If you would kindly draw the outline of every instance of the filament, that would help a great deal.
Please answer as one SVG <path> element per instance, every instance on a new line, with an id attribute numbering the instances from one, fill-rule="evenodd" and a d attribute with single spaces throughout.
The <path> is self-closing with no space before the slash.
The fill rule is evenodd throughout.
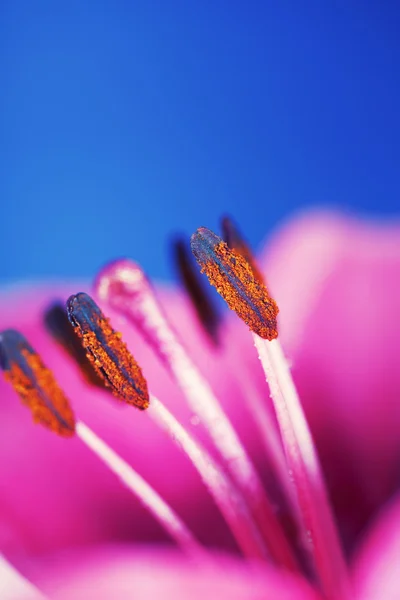
<path id="1" fill-rule="evenodd" d="M 265 493 L 258 475 L 246 451 L 208 383 L 200 373 L 169 324 L 142 270 L 132 261 L 125 260 L 113 263 L 104 269 L 97 278 L 96 287 L 100 298 L 108 302 L 111 307 L 134 324 L 142 333 L 182 390 L 191 409 L 202 421 L 226 465 L 233 479 L 241 491 L 266 541 L 272 558 L 279 563 L 294 571 L 297 567 L 294 555 L 272 506 Z"/>
<path id="2" fill-rule="evenodd" d="M 76 434 L 85 444 L 89 448 L 106 464 L 111 471 L 117 475 L 122 482 L 141 502 L 183 550 L 195 556 L 203 555 L 205 551 L 187 527 L 176 513 L 146 481 L 125 461 L 101 439 L 85 424 L 81 421 L 76 422 Z"/>
<path id="3" fill-rule="evenodd" d="M 156 397 L 151 396 L 150 405 L 146 412 L 163 430 L 167 432 L 178 446 L 189 458 L 197 470 L 228 524 L 238 544 L 245 556 L 265 559 L 268 555 L 262 538 L 249 513 L 247 505 L 230 480 L 211 456 L 185 429 Z"/>
<path id="4" fill-rule="evenodd" d="M 237 360 L 232 356 L 232 371 L 239 388 L 247 404 L 249 412 L 260 435 L 268 462 L 272 469 L 275 477 L 288 502 L 295 508 L 297 507 L 293 501 L 293 487 L 287 475 L 287 465 L 280 435 L 275 421 L 267 406 L 267 399 L 260 392 L 252 379 L 252 375 L 246 367 L 243 360 Z M 227 348 L 228 359 L 231 355 L 229 348 Z"/>
<path id="5" fill-rule="evenodd" d="M 148 509 L 179 546 L 190 553 L 198 555 L 205 552 L 180 518 L 147 482 L 141 476 L 86 425 L 80 421 L 76 422 L 69 400 L 59 386 L 53 374 L 45 365 L 38 354 L 21 334 L 14 330 L 6 330 L 0 333 L 0 363 L 6 377 L 27 406 L 31 409 L 33 418 L 59 435 L 71 437 L 76 434 L 120 479 L 125 485 Z M 123 384 L 118 384 L 124 393 L 123 399 L 128 403 L 138 396 L 137 402 L 141 409 L 143 400 L 148 404 L 147 384 L 142 375 L 140 369 L 115 332 L 109 332 L 108 322 L 94 318 L 91 310 L 93 301 L 85 295 L 83 304 L 86 317 L 93 320 L 95 331 L 101 326 L 101 332 L 106 331 L 107 335 L 106 339 L 111 342 L 111 349 L 103 349 L 98 355 L 106 357 L 108 371 L 113 374 L 113 380 L 117 378 L 118 370 L 117 364 L 111 364 L 110 355 L 123 356 L 124 360 L 122 364 L 123 374 Z M 136 377 L 134 392 L 126 389 L 125 382 Z M 82 305 L 75 308 L 78 314 Z M 115 348 L 116 339 L 121 344 Z M 132 365 L 132 371 L 125 370 Z"/>
<path id="6" fill-rule="evenodd" d="M 322 590 L 328 598 L 342 599 L 349 598 L 349 587 L 347 571 L 325 486 L 323 477 L 314 445 L 288 365 L 278 340 L 266 341 L 253 333 L 254 341 L 270 390 L 282 436 L 290 474 L 296 489 L 303 526 L 307 542 L 307 548 L 313 559 Z"/>

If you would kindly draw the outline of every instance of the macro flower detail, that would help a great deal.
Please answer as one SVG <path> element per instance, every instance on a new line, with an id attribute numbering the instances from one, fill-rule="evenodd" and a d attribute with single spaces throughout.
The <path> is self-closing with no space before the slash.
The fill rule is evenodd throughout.
<path id="1" fill-rule="evenodd" d="M 220 340 L 221 315 L 219 309 L 216 304 L 197 269 L 193 269 L 193 264 L 194 258 L 191 252 L 190 247 L 186 240 L 182 238 L 178 238 L 173 242 L 174 260 L 178 278 L 189 297 L 200 323 L 208 337 L 214 345 L 219 346 Z"/>
<path id="2" fill-rule="evenodd" d="M 70 436 L 74 434 L 75 428 L 75 421 L 73 413 L 66 398 L 56 382 L 50 370 L 46 368 L 37 354 L 21 334 L 13 330 L 5 330 L 0 335 L 0 348 L 1 366 L 5 374 L 5 378 L 9 381 L 20 396 L 25 404 L 31 408 L 35 422 L 41 423 L 50 429 L 64 436 Z"/>
<path id="3" fill-rule="evenodd" d="M 7 387 L 1 409 L 17 416 L 14 428 L 26 428 L 29 453 L 34 458 L 36 482 L 30 485 L 26 470 L 20 484 L 41 491 L 38 482 L 43 475 L 44 507 L 59 506 L 42 518 L 40 504 L 31 505 L 30 529 L 18 526 L 27 507 L 13 494 L 13 509 L 7 500 L 0 504 L 3 521 L 10 525 L 0 530 L 1 573 L 14 585 L 26 585 L 26 597 L 83 598 L 86 589 L 96 590 L 96 598 L 109 597 L 111 588 L 116 598 L 150 598 L 158 593 L 168 598 L 197 598 L 206 593 L 223 598 L 343 599 L 378 600 L 384 588 L 386 598 L 396 598 L 397 583 L 381 585 L 370 573 L 384 571 L 371 534 L 360 560 L 349 557 L 354 547 L 343 534 L 344 515 L 335 500 L 331 505 L 331 472 L 323 444 L 320 463 L 318 422 L 303 397 L 304 385 L 293 368 L 293 378 L 280 343 L 280 318 L 284 323 L 289 299 L 280 301 L 279 282 L 272 268 L 262 269 L 230 220 L 224 220 L 224 240 L 202 227 L 192 237 L 192 249 L 202 271 L 253 333 L 246 332 L 234 314 L 221 319 L 210 300 L 204 301 L 191 263 L 180 249 L 181 268 L 186 270 L 185 286 L 191 303 L 153 289 L 139 266 L 128 260 L 114 261 L 99 273 L 90 294 L 61 289 L 42 296 L 35 309 L 39 325 L 12 317 L 19 312 L 17 302 L 4 312 L 5 328 L 0 337 L 0 362 L 7 379 L 37 420 L 53 432 L 29 427 Z M 329 216 L 317 216 L 305 229 L 310 239 L 324 228 L 321 245 L 345 238 L 347 225 Z M 383 237 L 376 244 L 400 271 L 400 252 Z M 129 536 L 130 548 L 111 547 L 103 542 L 117 542 L 133 517 L 137 533 Z M 312 276 L 322 290 L 341 263 L 322 267 L 322 277 Z M 293 256 L 289 245 L 302 239 L 300 221 L 280 253 Z M 161 529 L 140 538 L 140 527 L 156 521 Z M 67 533 L 57 539 L 50 534 L 65 522 Z M 90 514 L 102 516 L 90 531 Z M 144 551 L 135 537 L 153 544 Z M 379 548 L 392 540 L 380 533 Z M 354 225 L 357 236 L 364 237 L 363 226 Z M 360 515 L 368 510 L 368 502 L 358 505 Z M 286 349 L 288 336 L 283 326 L 282 346 Z M 9 492 L 3 485 L 5 498 L 14 491 L 9 478 Z M 295 345 L 288 344 L 289 355 L 296 357 Z M 280 310 L 272 298 L 276 286 Z M 63 468 L 63 480 L 51 465 Z M 233 557 L 211 548 L 221 546 Z M 378 439 L 376 451 L 385 463 Z M 170 565 L 171 581 L 162 565 Z M 124 402 L 116 404 L 108 391 Z M 314 410 L 323 410 L 323 397 Z M 51 432 L 72 437 L 66 441 Z M 386 551 L 393 561 L 393 545 Z M 56 345 L 46 331 L 56 334 Z M 375 498 L 381 488 L 378 477 Z M 94 379 L 87 367 L 96 369 Z M 170 545 L 161 550 L 160 541 Z M 47 472 L 53 474 L 47 485 Z"/>
<path id="4" fill-rule="evenodd" d="M 70 297 L 67 303 L 68 316 L 76 334 L 81 340 L 88 358 L 96 370 L 98 375 L 104 379 L 105 384 L 111 388 L 115 396 L 143 410 L 148 407 L 149 401 L 146 382 L 138 365 L 121 340 L 119 334 L 114 331 L 100 309 L 87 294 L 81 293 Z"/>
<path id="5" fill-rule="evenodd" d="M 201 228 L 192 236 L 191 243 L 193 252 L 202 270 L 208 277 L 211 283 L 228 304 L 251 329 L 261 337 L 271 340 L 278 336 L 276 318 L 278 312 L 278 308 L 275 301 L 270 297 L 265 287 L 254 272 L 249 262 L 237 251 L 228 247 L 217 235 L 205 228 Z"/>
<path id="6" fill-rule="evenodd" d="M 231 218 L 226 216 L 221 219 L 221 226 L 222 238 L 229 248 L 235 251 L 245 259 L 252 270 L 254 275 L 259 281 L 264 282 L 264 277 L 260 270 L 254 255 L 245 239 Z"/>

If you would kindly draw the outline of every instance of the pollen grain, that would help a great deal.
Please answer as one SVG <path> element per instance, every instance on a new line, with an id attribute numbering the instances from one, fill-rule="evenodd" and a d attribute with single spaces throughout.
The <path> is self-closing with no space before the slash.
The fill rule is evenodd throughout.
<path id="1" fill-rule="evenodd" d="M 148 409 L 149 404 L 149 396 L 146 381 L 138 364 L 121 338 L 121 334 L 115 331 L 108 320 L 90 297 L 85 294 L 79 294 L 69 300 L 70 308 L 70 318 L 76 333 L 80 339 L 89 359 L 97 373 L 117 398 L 142 410 Z M 85 307 L 85 313 L 89 318 L 81 319 L 81 305 Z"/>
<path id="2" fill-rule="evenodd" d="M 278 336 L 276 317 L 279 311 L 277 304 L 270 296 L 265 286 L 256 276 L 248 261 L 236 250 L 231 250 L 222 240 L 213 248 L 213 253 L 218 260 L 214 260 L 211 256 L 201 264 L 202 272 L 206 274 L 210 282 L 227 303 L 248 326 L 254 332 L 264 339 L 272 340 Z"/>
<path id="3" fill-rule="evenodd" d="M 58 385 L 52 373 L 43 363 L 39 355 L 30 352 L 26 349 L 22 349 L 21 354 L 31 372 L 25 372 L 21 366 L 15 362 L 11 363 L 10 368 L 5 371 L 5 379 L 11 383 L 25 405 L 30 408 L 35 423 L 39 423 L 62 436 L 67 437 L 73 436 L 75 431 L 75 419 L 68 400 Z"/>
<path id="4" fill-rule="evenodd" d="M 230 249 L 235 251 L 245 258 L 253 271 L 255 277 L 261 282 L 265 284 L 265 279 L 259 268 L 255 257 L 250 247 L 233 221 L 228 217 L 224 217 L 221 223 L 224 240 Z"/>

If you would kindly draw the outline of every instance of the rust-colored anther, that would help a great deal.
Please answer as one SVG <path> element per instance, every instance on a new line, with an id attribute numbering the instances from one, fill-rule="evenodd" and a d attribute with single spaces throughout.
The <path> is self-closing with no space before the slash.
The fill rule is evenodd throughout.
<path id="1" fill-rule="evenodd" d="M 252 268 L 244 257 L 236 251 L 230 249 L 226 243 L 213 232 L 205 228 L 200 228 L 192 235 L 191 244 L 193 253 L 201 268 L 202 272 L 206 274 L 210 282 L 214 286 L 230 307 L 250 328 L 253 332 L 265 339 L 272 340 L 278 336 L 276 317 L 279 311 L 277 304 L 270 296 L 266 287 L 256 276 Z"/>
<path id="2" fill-rule="evenodd" d="M 77 365 L 85 380 L 89 384 L 100 387 L 104 390 L 105 386 L 104 377 L 100 377 L 94 368 L 90 360 L 88 359 L 86 351 L 69 321 L 68 315 L 65 307 L 65 303 L 58 301 L 49 306 L 44 313 L 44 323 L 48 331 L 52 337 L 68 354 Z"/>
<path id="3" fill-rule="evenodd" d="M 0 362 L 6 380 L 9 381 L 19 395 L 22 401 L 31 411 L 35 422 L 40 423 L 54 432 L 66 437 L 71 437 L 75 431 L 75 418 L 68 400 L 58 385 L 52 373 L 43 363 L 40 357 L 19 332 L 11 329 L 3 331 L 0 335 Z"/>
<path id="4" fill-rule="evenodd" d="M 225 242 L 231 250 L 234 250 L 245 258 L 251 267 L 256 278 L 265 284 L 265 279 L 259 268 L 255 257 L 250 247 L 233 221 L 229 216 L 224 216 L 221 221 L 222 236 Z"/>
<path id="5" fill-rule="evenodd" d="M 123 341 L 120 334 L 113 329 L 108 320 L 91 297 L 84 293 L 79 293 L 70 297 L 67 303 L 68 316 L 87 353 L 89 359 L 98 373 L 103 379 L 106 385 L 110 387 L 116 397 L 142 410 L 149 407 L 149 396 L 146 381 L 139 366 Z"/>
<path id="6" fill-rule="evenodd" d="M 191 253 L 189 243 L 188 245 L 184 239 L 180 238 L 175 240 L 173 245 L 175 264 L 180 280 L 188 295 L 197 314 L 199 320 L 203 328 L 211 340 L 215 345 L 219 345 L 219 329 L 221 320 L 218 308 L 209 293 L 210 289 L 206 287 L 207 283 L 203 279 L 198 270 L 195 262 Z"/>

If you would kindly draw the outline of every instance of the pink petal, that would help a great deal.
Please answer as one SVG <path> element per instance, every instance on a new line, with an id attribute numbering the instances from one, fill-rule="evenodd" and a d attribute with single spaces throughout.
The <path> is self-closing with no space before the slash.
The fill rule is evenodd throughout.
<path id="1" fill-rule="evenodd" d="M 145 540 L 166 539 L 156 523 L 107 469 L 77 439 L 63 440 L 41 427 L 33 425 L 29 412 L 20 402 L 13 390 L 0 378 L 2 434 L 0 438 L 0 540 L 3 550 L 17 546 L 22 542 L 28 552 L 39 552 L 68 545 L 102 540 L 139 539 Z M 5 294 L 1 303 L 0 328 L 15 327 L 22 331 L 41 354 L 70 398 L 77 415 L 85 421 L 149 481 L 177 511 L 200 538 L 206 542 L 233 547 L 232 539 L 214 504 L 192 466 L 169 439 L 143 414 L 120 404 L 108 393 L 87 385 L 73 362 L 49 337 L 42 326 L 42 313 L 51 300 L 68 296 L 83 287 L 79 284 L 70 287 L 58 286 L 19 289 Z M 220 377 L 221 366 L 215 356 L 210 361 L 210 354 L 188 306 L 176 293 L 164 292 L 167 307 L 183 331 L 201 367 L 221 395 L 242 407 L 240 398 L 230 379 Z M 171 381 L 152 353 L 130 327 L 123 335 L 142 366 L 151 388 L 189 428 L 194 429 L 180 392 Z M 116 320 L 114 326 L 123 331 L 122 323 Z"/>
<path id="2" fill-rule="evenodd" d="M 376 508 L 393 493 L 398 484 L 398 458 L 400 450 L 400 372 L 397 361 L 400 354 L 400 225 L 369 223 L 346 218 L 334 213 L 317 213 L 304 216 L 284 229 L 269 246 L 264 268 L 272 291 L 279 304 L 282 342 L 288 355 L 293 361 L 293 372 L 318 449 L 326 476 L 345 537 L 350 542 Z"/>
<path id="3" fill-rule="evenodd" d="M 176 552 L 163 550 L 155 548 L 103 547 L 86 552 L 64 553 L 47 557 L 24 565 L 25 574 L 39 587 L 55 600 L 86 600 L 93 597 L 97 600 L 123 599 L 148 600 L 159 598 L 166 600 L 203 600 L 208 597 L 220 600 L 260 600 L 270 598 L 282 600 L 317 600 L 317 596 L 305 582 L 272 569 L 255 565 L 250 566 L 243 561 L 217 556 L 210 557 L 210 561 L 195 563 L 189 561 Z"/>
<path id="4" fill-rule="evenodd" d="M 400 296 L 400 228 L 368 225 L 327 213 L 308 216 L 292 223 L 271 243 L 265 269 L 272 290 L 279 303 L 283 346 L 294 363 L 293 371 L 319 451 L 342 530 L 349 544 L 369 517 L 397 486 L 397 458 L 400 448 L 398 396 L 400 389 L 400 375 L 397 363 L 400 343 L 398 311 Z M 0 439 L 0 543 L 4 549 L 24 542 L 27 550 L 37 552 L 72 544 L 104 540 L 137 539 L 148 540 L 164 538 L 155 523 L 106 469 L 76 440 L 62 440 L 32 423 L 29 414 L 6 384 L 0 380 L 2 435 Z M 0 301 L 0 327 L 20 327 L 54 372 L 71 399 L 77 413 L 159 490 L 203 540 L 227 546 L 232 542 L 223 523 L 194 470 L 172 444 L 142 415 L 115 404 L 108 394 L 85 385 L 72 361 L 50 340 L 41 323 L 41 312 L 52 298 L 63 298 L 82 289 L 82 285 L 54 286 L 43 288 L 24 287 L 5 294 Z M 199 330 L 188 303 L 176 292 L 164 292 L 166 307 L 204 373 L 208 377 L 263 473 L 267 475 L 263 451 L 235 382 L 235 369 L 229 369 L 212 351 Z M 113 318 L 141 365 L 152 389 L 185 424 L 193 430 L 183 398 L 140 337 Z M 225 329 L 226 338 L 259 385 L 262 392 L 268 394 L 249 333 L 233 314 L 229 316 Z"/>
<path id="5" fill-rule="evenodd" d="M 400 596 L 400 579 L 399 575 L 400 553 L 400 499 L 399 497 L 381 513 L 367 535 L 355 561 L 354 578 L 357 600 L 397 600 Z"/>

